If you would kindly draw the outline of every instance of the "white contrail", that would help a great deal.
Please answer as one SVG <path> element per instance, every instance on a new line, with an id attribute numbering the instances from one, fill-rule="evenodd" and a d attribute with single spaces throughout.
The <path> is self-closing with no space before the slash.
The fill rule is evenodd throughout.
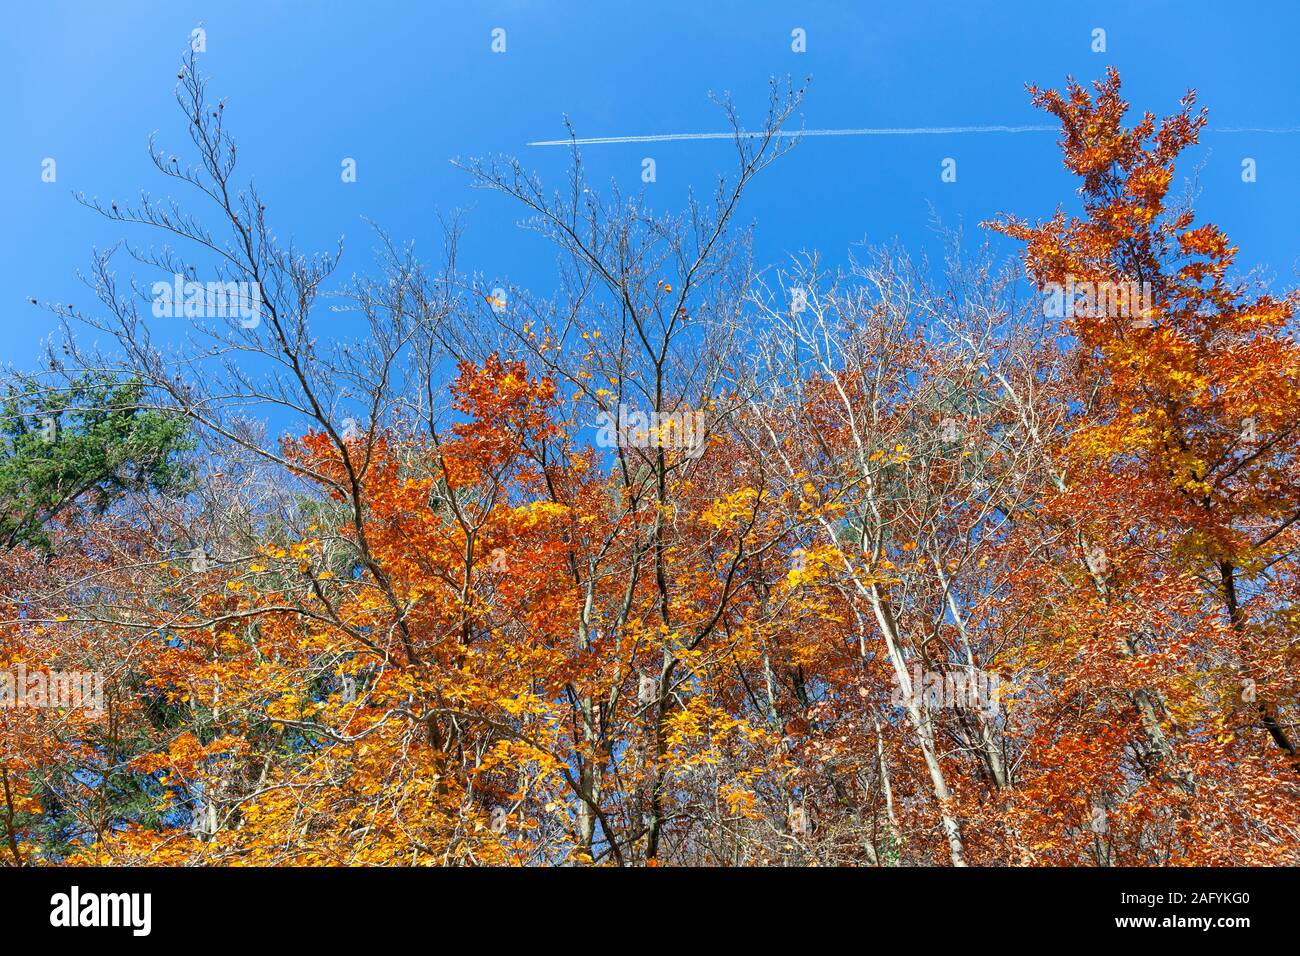
<path id="1" fill-rule="evenodd" d="M 1229 133 L 1251 133 L 1274 134 L 1295 134 L 1300 133 L 1300 127 L 1286 127 L 1282 128 L 1264 127 L 1222 127 L 1218 128 L 1207 128 L 1206 132 Z"/>
<path id="2" fill-rule="evenodd" d="M 876 128 L 818 129 L 794 131 L 777 131 L 773 136 L 789 138 L 809 136 L 921 135 L 963 134 L 974 133 L 1020 133 L 1053 131 L 1058 127 L 1048 125 L 1026 126 L 995 125 L 987 126 Z M 592 145 L 624 143 L 644 143 L 689 140 L 730 140 L 736 137 L 736 132 L 723 132 L 659 134 L 655 135 L 598 137 L 538 141 L 528 142 L 528 146 Z M 766 135 L 760 132 L 740 132 L 742 138 L 756 138 Z"/>
<path id="3" fill-rule="evenodd" d="M 871 128 L 819 129 L 795 131 L 776 131 L 773 136 L 788 138 L 821 136 L 939 135 L 958 134 L 1006 133 L 1013 134 L 1058 131 L 1059 125 L 991 125 L 985 126 Z M 767 134 L 759 132 L 707 132 L 597 137 L 535 141 L 526 144 L 531 147 L 545 147 L 575 145 L 593 145 L 701 140 L 732 140 L 738 135 L 744 138 L 757 138 Z M 1229 133 L 1300 134 L 1300 127 L 1269 128 L 1265 127 L 1223 127 L 1207 128 L 1204 132 Z"/>

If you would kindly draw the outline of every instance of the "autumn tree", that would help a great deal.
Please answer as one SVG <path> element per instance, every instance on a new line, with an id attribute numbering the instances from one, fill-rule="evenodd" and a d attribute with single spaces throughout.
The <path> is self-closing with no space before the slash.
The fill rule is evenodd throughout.
<path id="1" fill-rule="evenodd" d="M 561 262 L 555 291 L 499 287 L 458 264 L 459 220 L 447 221 L 443 261 L 426 263 L 379 231 L 379 272 L 336 279 L 342 249 L 311 256 L 276 238 L 267 199 L 240 181 L 224 103 L 212 101 L 190 55 L 176 92 L 196 154 L 192 163 L 150 144 L 156 171 L 207 210 L 156 200 L 88 205 L 122 226 L 155 232 L 163 248 L 129 245 L 95 257 L 96 310 L 62 308 L 70 392 L 14 405 L 0 482 L 7 495 L 2 661 L 105 674 L 103 712 L 0 712 L 0 855 L 8 862 L 260 865 L 1126 865 L 1296 862 L 1297 379 L 1293 302 L 1232 276 L 1235 248 L 1169 197 L 1176 160 L 1204 123 L 1191 109 L 1126 127 L 1118 77 L 1033 97 L 1062 121 L 1065 164 L 1082 177 L 1082 211 L 1034 225 L 1008 216 L 995 227 L 1026 243 L 1023 271 L 953 234 L 940 270 L 894 246 L 866 251 L 838 267 L 811 253 L 780 270 L 758 270 L 737 217 L 744 190 L 784 149 L 802 90 L 774 88 L 761 128 L 747 131 L 729 104 L 737 167 L 712 196 L 673 216 L 588 180 L 577 148 L 559 192 L 510 159 L 463 163 L 472 183 L 512 201 Z M 205 276 L 257 292 L 248 315 L 178 315 L 165 333 L 154 323 L 148 282 L 117 277 L 121 248 L 150 279 Z M 360 318 L 358 335 L 324 339 L 319 317 L 329 307 Z M 36 421 L 56 408 L 63 445 L 44 446 Z M 1112 298 L 1131 281 L 1150 295 Z"/>

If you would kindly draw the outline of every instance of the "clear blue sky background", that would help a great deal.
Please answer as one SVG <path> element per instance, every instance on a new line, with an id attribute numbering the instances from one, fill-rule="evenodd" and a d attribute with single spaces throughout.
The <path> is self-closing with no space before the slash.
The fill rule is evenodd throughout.
<path id="1" fill-rule="evenodd" d="M 1120 67 L 1133 108 L 1169 113 L 1189 86 L 1211 110 L 1211 126 L 1300 127 L 1299 4 L 1173 0 L 977 3 L 720 0 L 684 2 L 288 2 L 284 0 L 23 2 L 0 12 L 0 209 L 0 362 L 29 367 L 56 321 L 27 298 L 94 305 L 75 275 L 95 245 L 149 236 L 101 219 L 72 201 L 74 190 L 112 200 L 169 192 L 145 154 L 146 137 L 156 129 L 163 149 L 189 146 L 172 96 L 177 65 L 192 28 L 202 22 L 209 46 L 201 61 L 241 148 L 241 167 L 263 190 L 278 234 L 320 250 L 347 235 L 341 277 L 370 269 L 373 243 L 364 215 L 436 262 L 440 239 L 436 213 L 471 206 L 461 265 L 547 293 L 554 256 L 541 239 L 515 228 L 519 212 L 503 199 L 472 190 L 448 159 L 507 151 L 557 182 L 566 159 L 564 150 L 526 147 L 529 140 L 560 137 L 566 112 L 583 136 L 720 130 L 726 126 L 706 93 L 727 90 L 757 123 L 772 74 L 814 77 L 802 118 L 807 128 L 1037 124 L 1051 121 L 1031 108 L 1023 84 L 1098 78 L 1109 63 Z M 815 248 L 840 261 L 855 242 L 900 238 L 914 248 L 931 242 L 930 203 L 948 224 L 971 226 L 1004 210 L 1036 218 L 1076 201 L 1051 134 L 811 138 L 757 182 L 741 218 L 756 222 L 759 261 L 778 262 L 790 253 Z M 1180 172 L 1199 176 L 1201 214 L 1224 225 L 1241 250 L 1241 263 L 1269 266 L 1280 290 L 1294 286 L 1300 249 L 1300 135 L 1210 133 Z M 654 156 L 659 173 L 650 198 L 658 208 L 680 208 L 689 186 L 707 190 L 716 172 L 732 168 L 729 144 L 712 142 L 591 146 L 584 153 L 595 179 L 638 190 L 642 157 Z M 340 182 L 341 158 L 356 157 L 359 182 Z M 942 158 L 958 159 L 958 182 L 940 182 Z M 1257 159 L 1258 182 L 1241 183 L 1241 158 Z M 507 53 L 489 50 L 494 27 L 507 29 Z M 44 157 L 58 162 L 57 183 L 40 182 Z M 1107 30 L 1107 53 L 1090 51 L 1094 27 Z M 795 26 L 807 31 L 807 53 L 790 51 Z"/>

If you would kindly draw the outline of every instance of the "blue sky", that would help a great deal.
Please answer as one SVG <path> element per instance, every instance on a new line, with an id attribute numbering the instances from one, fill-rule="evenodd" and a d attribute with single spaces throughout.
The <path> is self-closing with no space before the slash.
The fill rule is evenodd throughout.
<path id="1" fill-rule="evenodd" d="M 241 149 L 240 168 L 257 181 L 279 235 L 320 250 L 347 236 L 340 278 L 371 269 L 373 241 L 365 216 L 436 262 L 441 241 L 437 214 L 468 208 L 461 265 L 547 293 L 555 255 L 539 238 L 516 228 L 518 210 L 499 197 L 474 190 L 448 159 L 505 152 L 557 181 L 566 152 L 524 144 L 561 136 L 566 113 L 582 136 L 717 131 L 726 127 L 708 92 L 730 90 L 744 115 L 760 119 L 771 75 L 813 77 L 801 119 L 807 128 L 1042 124 L 1051 121 L 1031 108 L 1024 84 L 1059 85 L 1067 74 L 1091 81 L 1116 64 L 1135 110 L 1172 111 L 1185 88 L 1196 87 L 1215 127 L 1300 127 L 1300 78 L 1292 47 L 1300 29 L 1300 4 L 1143 0 L 1103 3 L 762 2 L 758 0 L 691 2 L 287 2 L 280 0 L 61 2 L 8 4 L 0 16 L 0 203 L 4 211 L 0 274 L 0 362 L 29 367 L 57 323 L 27 299 L 94 305 L 75 273 L 87 266 L 91 246 L 150 237 L 98 218 L 72 200 L 75 190 L 107 199 L 136 199 L 141 188 L 169 195 L 146 155 L 146 137 L 156 129 L 164 149 L 188 145 L 172 95 L 179 58 L 194 27 L 203 23 L 208 45 L 200 60 Z M 741 218 L 757 224 L 757 257 L 767 264 L 814 247 L 839 262 L 856 242 L 899 239 L 914 248 L 933 243 L 930 205 L 947 224 L 971 227 L 1003 210 L 1038 219 L 1075 198 L 1051 133 L 811 138 L 754 184 Z M 1179 172 L 1198 177 L 1200 214 L 1221 223 L 1241 248 L 1241 264 L 1268 266 L 1280 290 L 1293 287 L 1300 256 L 1300 135 L 1209 133 Z M 657 209 L 679 208 L 690 186 L 702 191 L 732 163 L 729 143 L 678 142 L 592 146 L 584 154 L 593 178 L 639 190 L 642 158 L 654 157 L 658 176 L 648 195 Z M 342 158 L 356 158 L 358 182 L 340 182 Z M 1256 159 L 1258 182 L 1241 182 L 1241 158 Z M 957 183 L 940 182 L 943 158 L 957 159 Z M 506 29 L 506 53 L 491 52 L 491 31 Z M 1107 52 L 1092 53 L 1092 30 L 1106 29 Z M 40 181 L 45 157 L 57 161 L 57 182 Z M 794 28 L 806 30 L 807 53 L 790 50 Z"/>

